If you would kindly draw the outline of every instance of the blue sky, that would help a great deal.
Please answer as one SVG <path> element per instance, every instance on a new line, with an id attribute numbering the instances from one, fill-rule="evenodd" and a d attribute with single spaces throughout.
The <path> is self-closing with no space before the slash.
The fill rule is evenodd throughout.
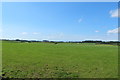
<path id="1" fill-rule="evenodd" d="M 117 15 L 118 7 L 118 3 L 116 2 L 70 2 L 44 2 L 46 3 L 40 2 L 5 2 L 3 3 L 2 4 L 2 20 L 3 24 L 2 31 L 2 38 L 13 39 L 24 39 L 43 40 L 45 39 L 50 40 L 63 40 L 67 41 L 72 40 L 78 41 L 85 40 L 117 40 L 118 36 L 118 13 Z"/>
<path id="2" fill-rule="evenodd" d="M 2 0 L 2 2 L 119 2 L 119 0 Z"/>

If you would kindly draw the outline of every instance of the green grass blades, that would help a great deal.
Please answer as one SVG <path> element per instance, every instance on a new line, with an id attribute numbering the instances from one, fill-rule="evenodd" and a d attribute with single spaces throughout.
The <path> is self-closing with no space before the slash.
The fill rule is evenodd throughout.
<path id="1" fill-rule="evenodd" d="M 78 44 L 74 43 L 60 43 L 56 45 L 57 44 L 49 43 L 25 43 L 5 42 L 4 40 L 3 44 L 2 49 L 3 47 L 2 54 L 3 62 L 2 73 L 3 77 L 16 78 L 117 78 L 118 68 L 118 48 L 117 46 L 107 45 L 99 45 L 83 43 Z"/>
<path id="2" fill-rule="evenodd" d="M 2 76 L 2 41 L 0 41 L 0 76 Z"/>

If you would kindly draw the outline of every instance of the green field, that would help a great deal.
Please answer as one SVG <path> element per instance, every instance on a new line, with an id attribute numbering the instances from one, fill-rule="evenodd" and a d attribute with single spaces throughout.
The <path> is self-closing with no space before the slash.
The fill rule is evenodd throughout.
<path id="1" fill-rule="evenodd" d="M 99 45 L 83 43 L 79 44 L 73 43 L 60 43 L 56 45 L 57 44 L 49 43 L 19 43 L 3 41 L 2 48 L 2 58 L 3 62 L 2 67 L 2 73 L 3 77 L 16 78 L 79 78 L 116 78 L 118 74 L 118 48 L 117 46 L 109 45 Z"/>

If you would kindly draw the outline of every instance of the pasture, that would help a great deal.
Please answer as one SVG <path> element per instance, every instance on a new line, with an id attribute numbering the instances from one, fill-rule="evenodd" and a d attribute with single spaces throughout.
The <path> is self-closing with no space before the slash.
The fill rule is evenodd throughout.
<path id="1" fill-rule="evenodd" d="M 6 41 L 3 41 L 2 44 L 2 76 L 5 78 L 49 78 L 117 78 L 118 72 L 118 48 L 117 46 L 109 45 L 96 45 L 93 43 L 88 44 L 86 43 L 82 43 L 78 44 L 74 43 L 60 43 L 56 45 L 57 44 L 49 43 L 18 43 Z"/>

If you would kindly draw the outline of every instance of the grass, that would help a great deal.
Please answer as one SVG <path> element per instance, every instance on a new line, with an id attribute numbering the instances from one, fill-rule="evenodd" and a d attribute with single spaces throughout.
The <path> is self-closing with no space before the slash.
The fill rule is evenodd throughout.
<path id="1" fill-rule="evenodd" d="M 68 43 L 61 43 L 56 45 L 52 43 L 21 43 L 7 42 L 3 41 L 2 48 L 3 49 L 2 51 L 3 57 L 2 55 L 3 62 L 2 69 L 3 69 L 2 73 L 3 77 L 16 78 L 79 78 L 115 78 L 117 77 L 118 69 L 118 48 L 117 46 L 107 45 L 100 45 L 90 44 L 82 43 L 84 44 Z"/>

